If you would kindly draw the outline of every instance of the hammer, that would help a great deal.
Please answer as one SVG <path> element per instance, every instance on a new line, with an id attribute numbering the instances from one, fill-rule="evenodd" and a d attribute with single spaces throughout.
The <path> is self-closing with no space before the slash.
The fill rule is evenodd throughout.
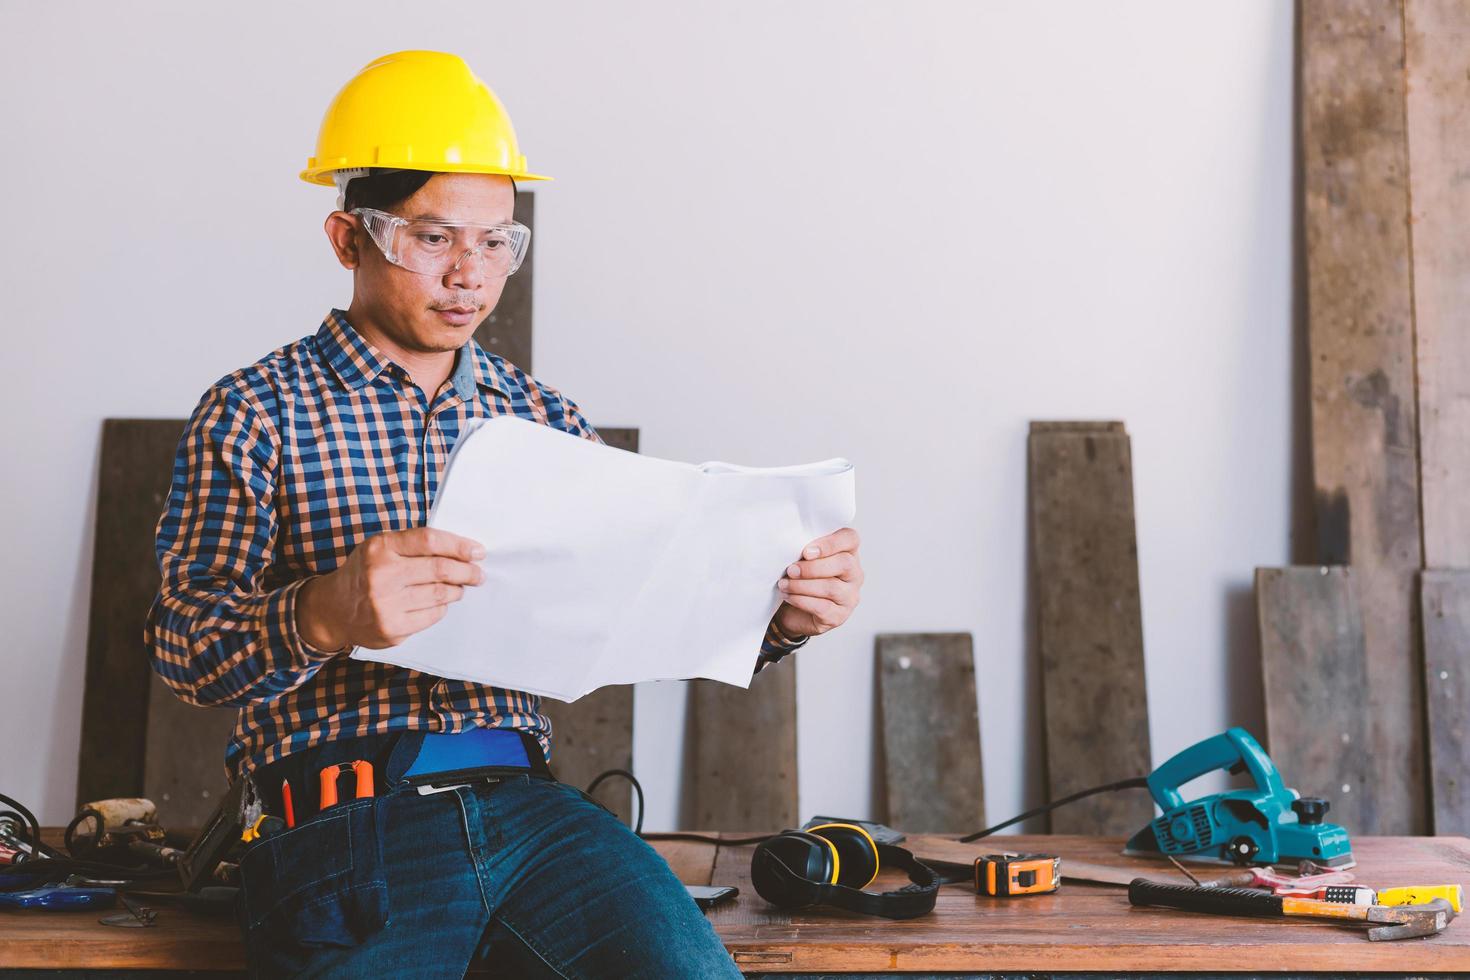
<path id="1" fill-rule="evenodd" d="M 1454 916 L 1453 908 L 1443 898 L 1419 905 L 1392 907 L 1373 905 L 1355 905 L 1279 896 L 1258 890 L 1241 888 L 1210 888 L 1154 882 L 1144 878 L 1136 878 L 1129 884 L 1129 901 L 1133 906 L 1159 906 L 1206 913 L 1257 916 L 1296 916 L 1365 922 L 1375 924 L 1366 931 L 1370 941 L 1394 940 L 1432 935 L 1443 931 Z"/>

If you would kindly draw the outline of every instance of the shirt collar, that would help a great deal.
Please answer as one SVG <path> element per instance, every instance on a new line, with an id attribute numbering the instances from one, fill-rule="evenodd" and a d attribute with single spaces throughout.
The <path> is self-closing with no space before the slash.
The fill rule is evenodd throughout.
<path id="1" fill-rule="evenodd" d="M 333 307 L 316 334 L 317 350 L 345 387 L 354 390 L 373 381 L 390 367 L 402 373 L 402 368 L 360 335 L 347 319 L 345 311 Z M 455 368 L 451 376 L 456 392 L 467 401 L 473 397 L 477 386 L 483 386 L 509 397 L 504 380 L 487 353 L 471 337 L 457 354 Z"/>

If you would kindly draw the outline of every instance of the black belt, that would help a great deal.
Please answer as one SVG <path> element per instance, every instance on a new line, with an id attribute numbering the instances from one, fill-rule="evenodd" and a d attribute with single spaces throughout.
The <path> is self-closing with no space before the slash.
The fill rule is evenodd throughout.
<path id="1" fill-rule="evenodd" d="M 427 732 L 408 731 L 339 739 L 312 746 L 255 769 L 250 773 L 267 814 L 284 817 L 285 811 L 282 795 L 282 783 L 290 783 L 293 816 L 298 823 L 319 810 L 319 775 L 322 769 L 361 760 L 370 763 L 373 769 L 375 793 L 383 793 L 401 783 L 416 785 L 435 785 L 494 781 L 517 775 L 555 781 L 538 740 L 527 732 L 517 731 L 525 747 L 529 767 L 499 765 L 466 767 L 405 777 L 417 759 Z"/>

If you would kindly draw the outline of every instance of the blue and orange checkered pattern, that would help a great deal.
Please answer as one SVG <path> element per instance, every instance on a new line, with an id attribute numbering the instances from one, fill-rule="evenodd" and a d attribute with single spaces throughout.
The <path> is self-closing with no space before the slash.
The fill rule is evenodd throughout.
<path id="1" fill-rule="evenodd" d="M 196 705 L 237 707 L 240 713 L 224 758 L 229 778 L 323 741 L 400 730 L 457 731 L 476 726 L 517 728 L 535 735 L 550 759 L 552 732 L 537 696 L 324 652 L 306 645 L 296 628 L 295 599 L 304 580 L 333 570 L 370 535 L 424 525 L 452 448 L 468 419 L 511 413 L 592 441 L 603 442 L 572 400 L 470 340 L 458 354 L 453 375 L 432 399 L 414 384 L 407 372 L 357 334 L 342 310 L 332 309 L 317 331 L 220 380 L 205 393 L 188 422 L 176 454 L 167 505 L 157 525 L 157 551 L 163 582 L 146 618 L 145 639 L 153 668 L 180 698 Z M 786 637 L 772 621 L 754 658 L 755 671 L 806 643 L 807 637 Z M 501 655 L 533 655 L 531 651 L 492 651 Z"/>

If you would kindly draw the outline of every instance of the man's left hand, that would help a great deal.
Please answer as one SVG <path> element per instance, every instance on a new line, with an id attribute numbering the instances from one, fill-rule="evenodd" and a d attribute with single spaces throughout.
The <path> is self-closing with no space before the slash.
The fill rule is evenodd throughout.
<path id="1" fill-rule="evenodd" d="M 814 636 L 827 632 L 846 621 L 859 602 L 859 593 L 864 577 L 858 554 L 859 538 L 856 529 L 845 527 L 812 542 L 802 551 L 802 558 L 788 567 L 778 586 L 785 599 L 775 614 L 776 625 L 789 636 Z"/>

